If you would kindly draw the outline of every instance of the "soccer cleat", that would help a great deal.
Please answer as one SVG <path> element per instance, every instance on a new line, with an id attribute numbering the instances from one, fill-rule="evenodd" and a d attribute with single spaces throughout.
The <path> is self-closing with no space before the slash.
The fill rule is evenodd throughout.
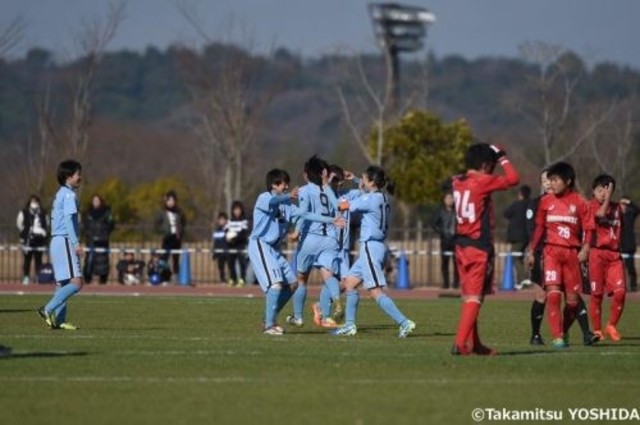
<path id="1" fill-rule="evenodd" d="M 583 345 L 587 346 L 591 346 L 596 344 L 596 343 L 600 341 L 600 337 L 596 334 L 591 332 L 589 332 L 583 336 Z"/>
<path id="2" fill-rule="evenodd" d="M 355 324 L 350 324 L 352 325 L 345 325 L 334 330 L 333 329 L 332 335 L 337 336 L 353 336 L 357 334 L 357 328 Z"/>
<path id="3" fill-rule="evenodd" d="M 275 325 L 264 330 L 263 333 L 265 335 L 280 336 L 284 334 L 284 330 L 279 326 Z"/>
<path id="4" fill-rule="evenodd" d="M 399 329 L 399 333 L 398 337 L 401 338 L 405 338 L 410 334 L 416 329 L 416 324 L 412 321 L 407 319 L 400 327 Z"/>
<path id="5" fill-rule="evenodd" d="M 44 309 L 44 307 L 40 307 L 37 311 L 41 318 L 43 318 L 45 322 L 49 327 L 53 329 L 57 328 L 56 319 L 54 314 L 52 313 L 47 313 Z"/>
<path id="6" fill-rule="evenodd" d="M 605 333 L 609 336 L 612 341 L 617 342 L 621 340 L 621 336 L 616 327 L 610 324 L 608 324 L 605 328 Z"/>
<path id="7" fill-rule="evenodd" d="M 285 321 L 290 325 L 297 327 L 303 327 L 304 324 L 303 319 L 298 319 L 293 316 L 294 315 L 290 315 L 286 317 Z"/>
<path id="8" fill-rule="evenodd" d="M 483 345 L 480 345 L 472 348 L 472 353 L 476 355 L 487 356 L 493 356 L 498 355 L 498 351 L 496 350 Z"/>
<path id="9" fill-rule="evenodd" d="M 339 299 L 334 301 L 334 305 L 332 317 L 337 322 L 342 322 L 344 319 L 344 309 Z"/>
<path id="10" fill-rule="evenodd" d="M 533 334 L 530 340 L 530 345 L 536 345 L 540 346 L 545 345 L 544 341 L 541 336 L 540 334 Z"/>
<path id="11" fill-rule="evenodd" d="M 605 340 L 605 336 L 602 330 L 594 330 L 593 334 L 598 337 L 598 341 L 603 341 Z"/>
<path id="12" fill-rule="evenodd" d="M 323 328 L 332 329 L 338 328 L 340 326 L 331 318 L 325 318 L 327 319 L 322 319 L 321 322 L 320 326 Z"/>
<path id="13" fill-rule="evenodd" d="M 557 349 L 563 349 L 568 347 L 569 346 L 565 340 L 566 339 L 561 338 L 557 338 L 552 341 L 552 346 Z"/>
<path id="14" fill-rule="evenodd" d="M 319 327 L 323 326 L 322 325 L 322 313 L 320 308 L 319 303 L 314 303 L 313 305 L 312 303 L 313 320 L 315 325 Z"/>
<path id="15" fill-rule="evenodd" d="M 451 350 L 451 354 L 453 355 L 460 356 L 467 356 L 471 354 L 471 352 L 466 346 L 464 347 L 458 347 L 458 346 L 454 344 Z"/>
<path id="16" fill-rule="evenodd" d="M 60 323 L 57 327 L 59 329 L 65 330 L 69 330 L 74 331 L 79 329 L 78 327 L 72 324 L 67 322 L 62 322 L 64 323 Z"/>

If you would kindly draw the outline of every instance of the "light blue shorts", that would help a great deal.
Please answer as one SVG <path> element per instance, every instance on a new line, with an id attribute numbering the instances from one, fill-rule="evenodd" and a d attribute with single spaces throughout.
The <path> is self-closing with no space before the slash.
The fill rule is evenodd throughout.
<path id="1" fill-rule="evenodd" d="M 50 243 L 50 257 L 54 272 L 54 277 L 57 283 L 82 276 L 79 257 L 69 242 L 68 238 L 61 236 L 53 236 Z"/>
<path id="2" fill-rule="evenodd" d="M 330 270 L 333 274 L 337 274 L 339 270 L 339 260 L 338 262 L 339 253 L 337 241 L 332 237 L 309 234 L 305 238 L 299 247 L 296 256 L 296 265 L 298 273 L 308 274 L 314 266 Z"/>
<path id="3" fill-rule="evenodd" d="M 343 250 L 339 252 L 338 263 L 338 278 L 341 279 L 347 276 L 351 266 L 350 261 L 349 250 Z"/>
<path id="4" fill-rule="evenodd" d="M 266 293 L 272 285 L 279 283 L 285 284 L 294 284 L 297 280 L 295 274 L 286 258 L 277 250 L 272 246 L 259 240 L 254 239 L 250 239 L 248 246 L 248 252 L 250 261 L 256 277 L 262 290 Z"/>
<path id="5" fill-rule="evenodd" d="M 384 273 L 384 265 L 386 257 L 387 249 L 384 243 L 379 241 L 368 241 L 360 244 L 359 256 L 347 274 L 348 278 L 352 276 L 362 280 L 364 289 L 372 289 L 378 287 L 383 287 L 387 285 Z"/>

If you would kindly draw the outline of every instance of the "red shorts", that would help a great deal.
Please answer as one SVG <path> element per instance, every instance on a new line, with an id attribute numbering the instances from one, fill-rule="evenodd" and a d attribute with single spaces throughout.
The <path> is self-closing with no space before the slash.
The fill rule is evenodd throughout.
<path id="1" fill-rule="evenodd" d="M 617 289 L 626 289 L 626 284 L 622 258 L 620 252 L 595 248 L 591 248 L 589 255 L 589 275 L 592 294 L 599 295 L 606 293 L 610 295 Z"/>
<path id="2" fill-rule="evenodd" d="M 543 251 L 544 286 L 556 285 L 564 288 L 565 293 L 582 293 L 582 280 L 580 266 L 577 249 L 552 245 L 545 245 Z"/>
<path id="3" fill-rule="evenodd" d="M 491 293 L 492 289 L 494 269 L 494 257 L 492 253 L 470 246 L 463 247 L 456 244 L 455 253 L 461 285 L 461 294 L 464 296 L 479 296 Z"/>

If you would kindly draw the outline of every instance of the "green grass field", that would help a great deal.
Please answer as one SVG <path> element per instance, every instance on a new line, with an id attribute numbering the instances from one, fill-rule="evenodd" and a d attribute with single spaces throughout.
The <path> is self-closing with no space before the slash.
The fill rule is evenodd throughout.
<path id="1" fill-rule="evenodd" d="M 263 298 L 231 298 L 77 296 L 71 303 L 69 320 L 83 327 L 77 332 L 48 330 L 33 310 L 45 301 L 45 296 L 0 296 L 0 343 L 13 347 L 15 356 L 0 360 L 0 424 L 198 424 L 472 424 L 471 413 L 474 408 L 562 409 L 568 424 L 568 407 L 607 407 L 640 408 L 640 307 L 630 302 L 619 328 L 625 340 L 617 344 L 606 342 L 596 347 L 582 347 L 577 325 L 573 330 L 575 344 L 562 351 L 528 346 L 529 302 L 488 300 L 481 314 L 481 333 L 486 343 L 502 351 L 497 357 L 453 357 L 449 354 L 458 313 L 458 300 L 400 300 L 397 304 L 419 325 L 416 334 L 405 340 L 397 339 L 397 329 L 370 299 L 361 301 L 358 336 L 338 339 L 312 327 L 310 315 L 305 327 L 280 337 L 266 337 L 259 332 Z"/>

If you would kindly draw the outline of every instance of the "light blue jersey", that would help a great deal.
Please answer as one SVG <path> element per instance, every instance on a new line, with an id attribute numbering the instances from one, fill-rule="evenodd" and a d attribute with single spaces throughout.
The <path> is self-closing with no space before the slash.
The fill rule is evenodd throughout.
<path id="1" fill-rule="evenodd" d="M 373 241 L 384 241 L 387 236 L 389 226 L 390 206 L 387 195 L 385 193 L 377 191 L 367 193 L 353 200 L 350 205 L 349 212 L 362 212 L 362 220 L 360 234 L 360 242 Z"/>
<path id="2" fill-rule="evenodd" d="M 300 225 L 300 232 L 301 242 L 305 238 L 307 234 L 312 234 L 320 236 L 335 236 L 335 231 L 333 228 L 332 222 L 336 212 L 334 207 L 330 202 L 325 189 L 313 183 L 308 183 L 300 188 L 299 193 L 299 207 L 302 221 Z"/>
<path id="3" fill-rule="evenodd" d="M 352 214 L 348 209 L 339 213 L 345 220 L 345 227 L 342 229 L 336 228 L 338 245 L 339 257 L 338 275 L 344 278 L 347 274 L 351 265 L 350 260 L 351 234 L 350 230 Z M 365 193 L 358 189 L 354 189 L 350 190 L 343 190 L 338 192 L 339 197 L 339 201 L 344 200 L 351 202 L 364 194 Z"/>
<path id="4" fill-rule="evenodd" d="M 70 188 L 66 186 L 61 186 L 54 199 L 51 216 L 52 236 L 50 243 L 50 256 L 54 272 L 54 277 L 57 282 L 62 282 L 81 276 L 80 267 L 80 261 L 75 249 L 79 245 L 78 234 L 78 209 L 76 193 Z"/>
<path id="5" fill-rule="evenodd" d="M 289 195 L 275 195 L 270 192 L 263 192 L 256 201 L 253 213 L 253 229 L 250 236 L 248 247 L 249 258 L 262 290 L 267 293 L 273 285 L 281 283 L 289 284 L 297 281 L 290 265 L 280 250 L 280 244 L 287 232 L 289 224 L 298 214 L 297 208 L 291 204 Z"/>
<path id="6" fill-rule="evenodd" d="M 60 236 L 67 237 L 74 246 L 78 245 L 78 231 L 79 227 L 78 222 L 78 203 L 75 191 L 66 186 L 61 186 L 57 192 L 52 207 L 51 222 L 52 236 Z"/>
<path id="7" fill-rule="evenodd" d="M 304 274 L 309 273 L 313 267 L 320 267 L 330 271 L 335 275 L 338 271 L 338 243 L 337 238 L 338 230 L 333 223 L 336 213 L 336 209 L 330 201 L 332 189 L 321 187 L 310 182 L 299 192 L 300 204 L 300 221 L 298 226 L 300 237 L 296 258 L 297 271 Z"/>
<path id="8" fill-rule="evenodd" d="M 253 228 L 249 239 L 258 239 L 274 246 L 278 244 L 286 233 L 289 225 L 297 214 L 297 208 L 290 203 L 290 198 L 288 194 L 279 195 L 275 195 L 270 192 L 264 192 L 257 197 L 253 213 Z"/>

